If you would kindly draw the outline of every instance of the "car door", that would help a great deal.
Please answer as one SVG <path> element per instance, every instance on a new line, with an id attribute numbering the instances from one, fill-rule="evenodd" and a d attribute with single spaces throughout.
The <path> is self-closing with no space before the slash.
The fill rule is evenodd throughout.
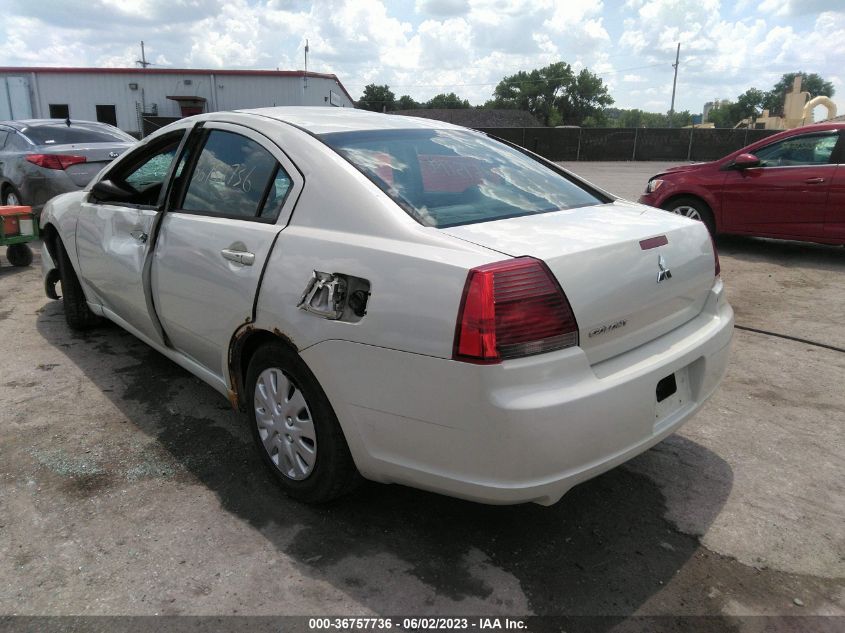
<path id="1" fill-rule="evenodd" d="M 151 243 L 149 239 L 155 219 L 163 204 L 166 183 L 188 129 L 182 129 L 161 137 L 131 152 L 101 178 L 133 192 L 130 197 L 96 198 L 91 192 L 81 205 L 76 232 L 76 243 L 81 276 L 103 308 L 154 342 L 163 342 L 152 308 L 144 277 L 144 270 Z"/>
<path id="2" fill-rule="evenodd" d="M 838 132 L 834 130 L 796 135 L 756 150 L 755 154 L 760 160 L 760 167 L 729 170 L 724 183 L 722 195 L 722 217 L 725 230 L 761 234 L 809 237 L 822 235 L 830 185 L 836 169 L 832 157 L 839 139 Z"/>
<path id="3" fill-rule="evenodd" d="M 151 282 L 156 311 L 171 346 L 222 378 L 231 337 L 239 326 L 253 319 L 254 303 L 263 268 L 277 236 L 286 224 L 303 182 L 302 177 L 279 148 L 264 136 L 249 128 L 231 123 L 211 122 L 204 125 L 201 138 L 187 160 L 185 181 L 173 194 L 173 200 L 162 220 L 152 261 Z"/>

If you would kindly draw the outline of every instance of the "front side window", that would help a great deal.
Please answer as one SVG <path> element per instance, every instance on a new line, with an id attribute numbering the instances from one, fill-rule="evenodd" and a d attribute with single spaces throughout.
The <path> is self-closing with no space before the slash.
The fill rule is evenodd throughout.
<path id="1" fill-rule="evenodd" d="M 257 218 L 269 195 L 286 186 L 276 177 L 278 165 L 274 157 L 255 141 L 235 133 L 221 130 L 211 130 L 197 159 L 196 166 L 190 178 L 182 207 L 186 211 L 237 218 Z"/>
<path id="2" fill-rule="evenodd" d="M 607 202 L 535 159 L 515 149 L 476 133 L 457 130 L 380 130 L 324 134 L 320 138 L 366 175 L 423 225 L 445 227 L 555 211 Z"/>
<path id="3" fill-rule="evenodd" d="M 833 151 L 838 139 L 838 134 L 834 132 L 829 134 L 802 135 L 790 138 L 757 150 L 755 154 L 761 161 L 760 166 L 766 167 L 814 165 L 830 164 Z"/>
<path id="4" fill-rule="evenodd" d="M 126 204 L 153 206 L 157 203 L 172 163 L 175 158 L 184 133 L 180 131 L 159 139 L 150 146 L 140 148 L 118 165 L 115 171 L 110 172 L 106 177 L 118 185 L 132 192 L 132 197 L 114 201 Z"/>

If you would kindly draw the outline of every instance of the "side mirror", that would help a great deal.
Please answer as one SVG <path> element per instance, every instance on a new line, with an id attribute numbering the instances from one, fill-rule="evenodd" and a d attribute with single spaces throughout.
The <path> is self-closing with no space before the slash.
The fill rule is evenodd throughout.
<path id="1" fill-rule="evenodd" d="M 760 159 L 756 155 L 749 153 L 744 153 L 737 156 L 732 163 L 732 166 L 737 169 L 745 169 L 760 166 Z"/>
<path id="2" fill-rule="evenodd" d="M 120 201 L 129 200 L 135 194 L 131 191 L 116 184 L 110 180 L 102 180 L 94 184 L 91 190 L 92 196 L 99 201 Z"/>

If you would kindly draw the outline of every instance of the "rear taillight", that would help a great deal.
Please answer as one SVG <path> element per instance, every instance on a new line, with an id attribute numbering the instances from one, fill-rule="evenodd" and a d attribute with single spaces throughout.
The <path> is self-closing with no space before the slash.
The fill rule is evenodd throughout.
<path id="1" fill-rule="evenodd" d="M 720 272 L 721 270 L 720 265 L 720 261 L 717 247 L 716 246 L 715 241 L 710 234 L 711 243 L 713 251 L 715 262 L 715 276 L 720 276 Z"/>
<path id="2" fill-rule="evenodd" d="M 527 256 L 473 268 L 469 272 L 458 316 L 453 355 L 454 360 L 483 364 L 494 364 L 503 360 L 522 357 L 578 345 L 578 326 L 568 300 L 553 275 L 542 261 Z"/>
<path id="3" fill-rule="evenodd" d="M 75 164 L 88 162 L 85 156 L 53 154 L 30 154 L 25 157 L 27 161 L 44 168 L 58 170 L 64 170 L 68 167 Z"/>

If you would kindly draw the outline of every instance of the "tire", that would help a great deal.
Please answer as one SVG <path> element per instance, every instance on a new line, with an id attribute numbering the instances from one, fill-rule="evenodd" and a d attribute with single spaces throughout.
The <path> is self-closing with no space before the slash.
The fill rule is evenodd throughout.
<path id="1" fill-rule="evenodd" d="M 680 197 L 669 201 L 668 203 L 664 204 L 663 209 L 673 213 L 703 222 L 712 236 L 716 236 L 716 230 L 714 216 L 708 205 L 698 198 L 690 197 Z"/>
<path id="2" fill-rule="evenodd" d="M 31 249 L 26 243 L 22 243 L 18 244 L 13 244 L 8 246 L 6 256 L 9 261 L 13 266 L 20 267 L 29 266 L 33 260 L 33 254 Z"/>
<path id="3" fill-rule="evenodd" d="M 351 491 L 360 481 L 346 441 L 335 414 L 323 390 L 305 363 L 294 351 L 280 343 L 268 343 L 257 350 L 250 361 L 246 382 L 250 424 L 256 447 L 275 479 L 286 494 L 295 499 L 314 504 L 329 502 Z"/>
<path id="4" fill-rule="evenodd" d="M 62 297 L 66 322 L 71 329 L 82 331 L 87 330 L 100 324 L 103 319 L 93 313 L 88 306 L 80 283 L 61 240 L 57 238 L 55 243 L 57 259 L 62 289 Z"/>
<path id="5" fill-rule="evenodd" d="M 8 206 L 20 206 L 23 204 L 22 200 L 19 195 L 14 189 L 8 186 L 3 190 L 2 200 L 2 204 Z"/>

